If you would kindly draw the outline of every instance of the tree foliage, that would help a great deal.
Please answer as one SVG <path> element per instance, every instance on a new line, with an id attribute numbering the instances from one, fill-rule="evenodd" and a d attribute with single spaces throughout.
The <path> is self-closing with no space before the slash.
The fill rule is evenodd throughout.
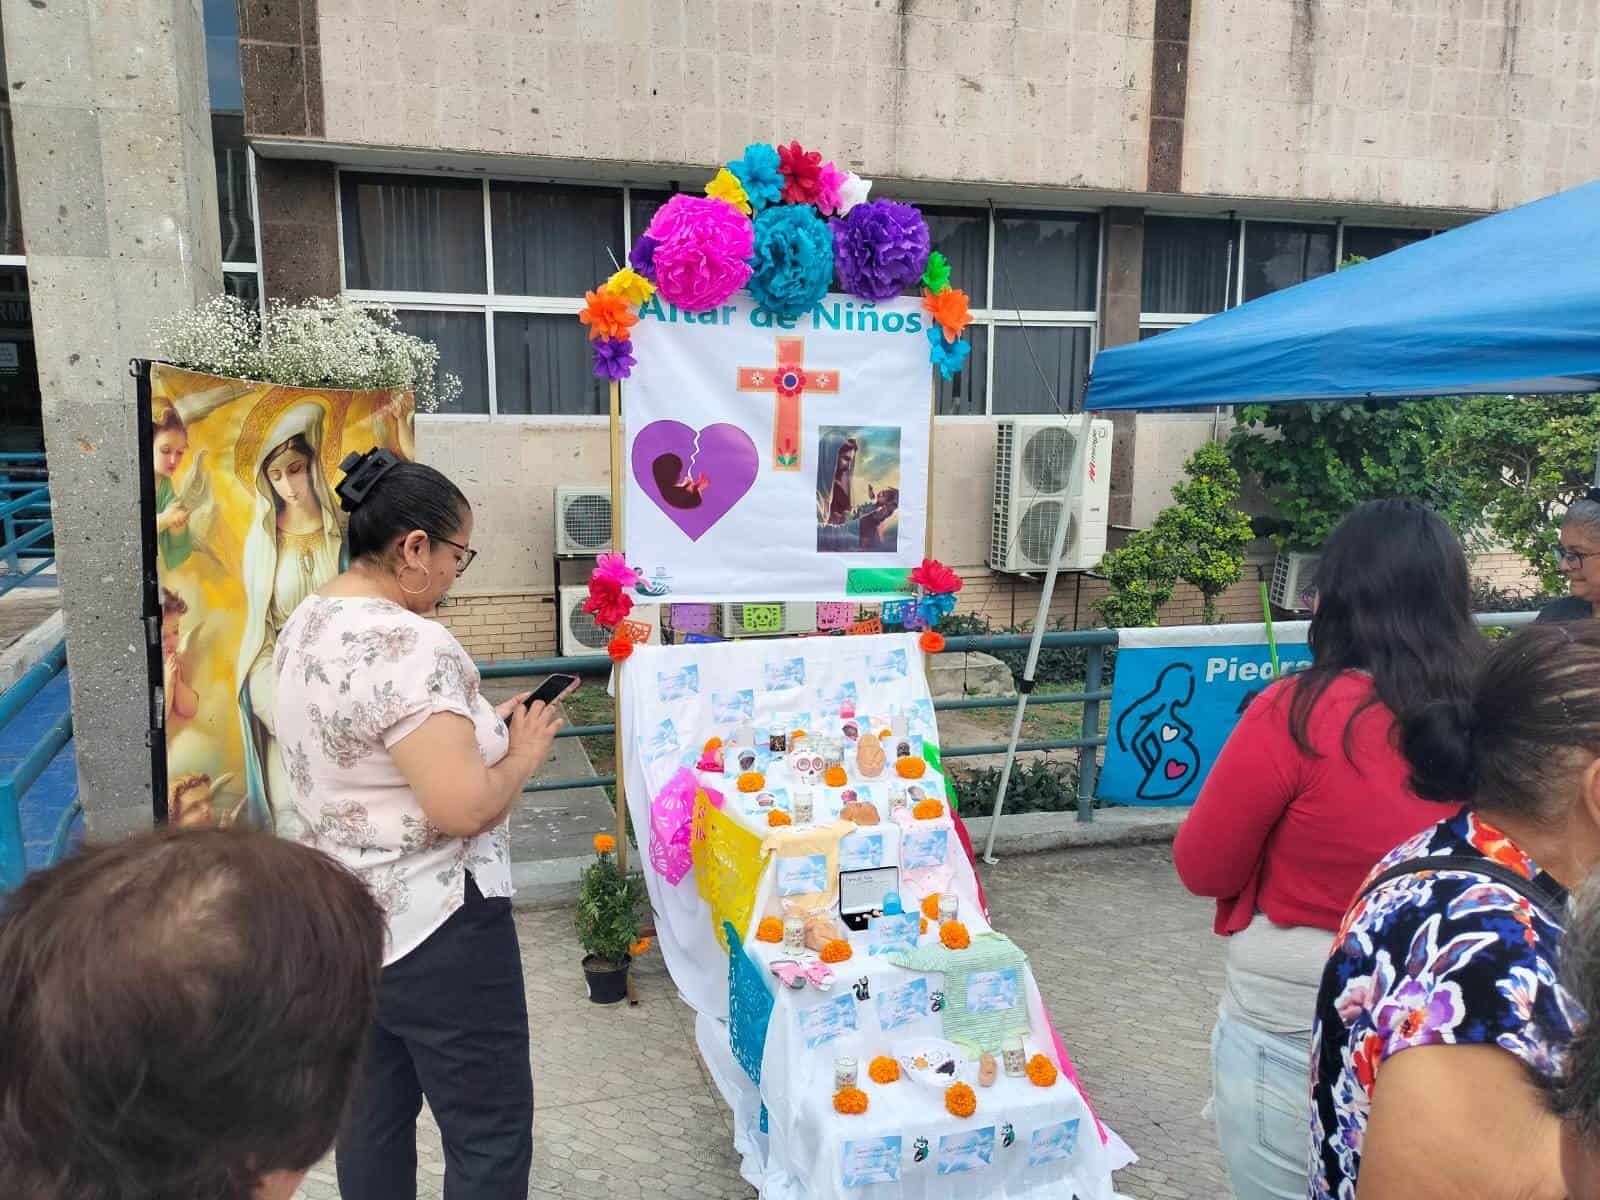
<path id="1" fill-rule="evenodd" d="M 1096 606 L 1102 618 L 1115 627 L 1155 625 L 1160 606 L 1170 598 L 1177 582 L 1187 582 L 1202 593 L 1205 622 L 1216 622 L 1216 598 L 1242 577 L 1244 550 L 1253 536 L 1250 521 L 1237 507 L 1240 479 L 1225 447 L 1213 442 L 1200 447 L 1185 464 L 1186 480 L 1173 487 L 1173 503 L 1159 513 L 1150 528 L 1131 534 L 1124 546 L 1105 555 L 1100 568 L 1111 584 L 1111 592 Z"/>

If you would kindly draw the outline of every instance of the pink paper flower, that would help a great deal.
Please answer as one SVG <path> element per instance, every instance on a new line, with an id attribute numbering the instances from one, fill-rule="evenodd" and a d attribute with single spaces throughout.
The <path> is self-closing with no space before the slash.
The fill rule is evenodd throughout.
<path id="1" fill-rule="evenodd" d="M 636 573 L 628 567 L 621 554 L 605 554 L 600 556 L 589 580 L 589 595 L 582 605 L 583 611 L 590 614 L 601 627 L 614 628 L 627 618 L 634 606 L 630 592 L 637 580 Z"/>
<path id="2" fill-rule="evenodd" d="M 722 200 L 680 193 L 671 197 L 656 213 L 644 235 L 653 243 L 651 268 L 660 296 L 684 311 L 704 311 L 722 303 L 746 284 L 752 271 L 747 261 L 753 250 L 752 219 Z"/>
<path id="3" fill-rule="evenodd" d="M 964 581 L 955 572 L 938 561 L 925 558 L 920 566 L 910 571 L 909 582 L 930 594 L 946 594 L 958 592 L 962 589 Z"/>
<path id="4" fill-rule="evenodd" d="M 828 162 L 821 166 L 818 182 L 818 189 L 815 203 L 818 210 L 823 216 L 842 215 L 844 201 L 842 193 L 849 177 L 846 173 L 839 171 L 834 163 Z"/>

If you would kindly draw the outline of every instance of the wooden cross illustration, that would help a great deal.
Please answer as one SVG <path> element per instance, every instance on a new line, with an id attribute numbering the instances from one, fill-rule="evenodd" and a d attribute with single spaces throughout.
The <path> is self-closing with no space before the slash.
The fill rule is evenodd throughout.
<path id="1" fill-rule="evenodd" d="M 801 469 L 801 397 L 808 391 L 818 394 L 838 394 L 840 374 L 832 368 L 804 368 L 804 339 L 799 337 L 777 337 L 776 342 L 776 365 L 770 368 L 742 367 L 737 370 L 737 389 L 741 392 L 773 392 L 776 396 L 773 450 L 775 471 L 797 471 Z"/>

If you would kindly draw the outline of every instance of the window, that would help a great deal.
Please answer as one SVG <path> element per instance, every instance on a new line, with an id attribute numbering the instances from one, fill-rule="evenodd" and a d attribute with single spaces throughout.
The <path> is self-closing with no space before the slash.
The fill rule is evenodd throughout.
<path id="1" fill-rule="evenodd" d="M 1253 220 L 1247 222 L 1244 235 L 1243 300 L 1249 301 L 1333 271 L 1338 229 L 1333 223 L 1325 225 Z"/>
<path id="2" fill-rule="evenodd" d="M 1342 261 L 1354 256 L 1370 259 L 1375 258 L 1431 236 L 1430 230 L 1377 227 L 1346 226 L 1343 233 Z"/>
<path id="3" fill-rule="evenodd" d="M 211 111 L 239 114 L 243 111 L 239 42 L 240 35 L 237 0 L 203 0 L 203 18 Z"/>
<path id="4" fill-rule="evenodd" d="M 393 304 L 408 329 L 439 342 L 442 365 L 462 378 L 464 391 L 451 413 L 508 416 L 604 416 L 609 410 L 609 386 L 592 375 L 586 331 L 575 319 L 588 291 L 626 261 L 627 251 L 671 193 L 664 190 L 341 171 L 340 187 L 344 290 L 356 298 Z M 933 206 L 924 207 L 934 246 L 951 260 L 953 282 L 968 292 L 974 316 L 967 367 L 955 380 L 937 380 L 937 411 L 942 415 L 1037 413 L 1080 408 L 1095 337 L 1100 225 L 1096 214 Z"/>
<path id="5" fill-rule="evenodd" d="M 1228 307 L 1236 257 L 1238 224 L 1230 220 L 1150 216 L 1145 219 L 1141 289 L 1142 313 L 1182 315 L 1190 318 L 1217 313 Z"/>
<path id="6" fill-rule="evenodd" d="M 202 0 L 208 75 L 224 291 L 258 308 L 262 300 L 256 249 L 255 203 L 248 148 L 243 135 L 243 108 L 239 53 L 239 26 L 236 0 Z"/>

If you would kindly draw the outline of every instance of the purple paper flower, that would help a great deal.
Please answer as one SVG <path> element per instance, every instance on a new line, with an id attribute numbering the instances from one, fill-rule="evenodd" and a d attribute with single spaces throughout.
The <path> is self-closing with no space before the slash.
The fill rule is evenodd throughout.
<path id="1" fill-rule="evenodd" d="M 862 299 L 881 301 L 895 297 L 919 280 L 925 269 L 930 250 L 930 234 L 921 213 L 912 206 L 882 199 L 856 205 L 846 217 L 833 219 L 835 270 L 841 288 Z"/>
<path id="2" fill-rule="evenodd" d="M 616 381 L 628 378 L 636 361 L 632 355 L 632 344 L 630 339 L 600 338 L 591 343 L 594 355 L 593 372 L 595 377 Z"/>
<path id="3" fill-rule="evenodd" d="M 629 255 L 629 264 L 637 273 L 654 282 L 655 276 L 654 257 L 657 243 L 655 239 L 644 233 L 637 240 L 635 245 Z"/>

